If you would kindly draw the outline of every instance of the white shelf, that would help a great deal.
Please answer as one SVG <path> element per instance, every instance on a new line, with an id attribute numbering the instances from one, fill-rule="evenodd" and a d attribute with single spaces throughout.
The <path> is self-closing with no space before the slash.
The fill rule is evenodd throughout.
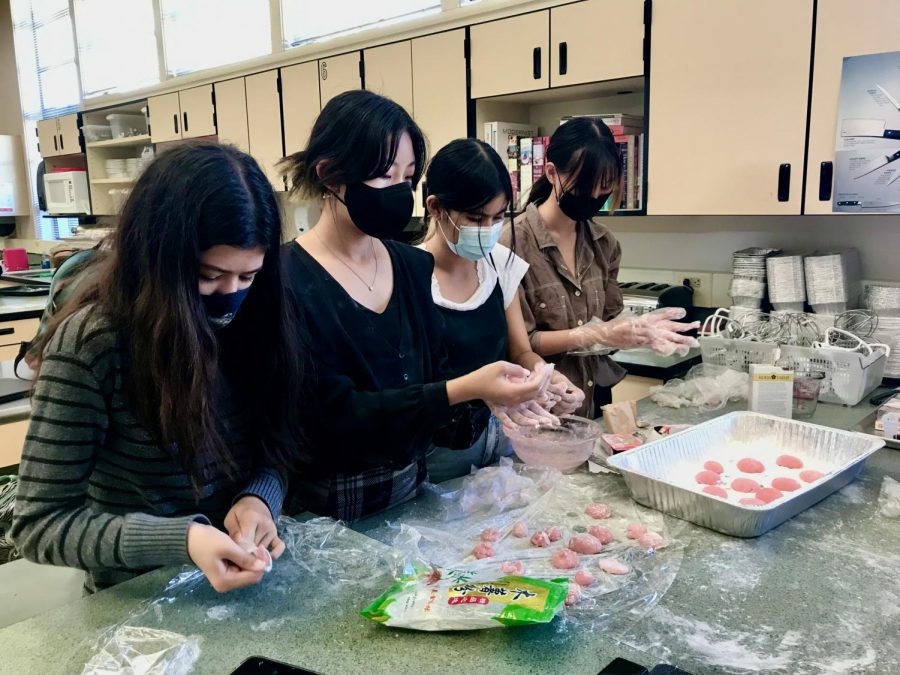
<path id="1" fill-rule="evenodd" d="M 134 183 L 136 179 L 134 178 L 122 177 L 124 178 L 114 178 L 92 179 L 90 181 L 91 184 L 129 184 Z"/>
<path id="2" fill-rule="evenodd" d="M 146 135 L 124 137 L 120 138 L 93 142 L 85 144 L 87 148 L 97 148 L 120 147 L 136 146 L 145 145 L 151 143 L 151 136 Z"/>

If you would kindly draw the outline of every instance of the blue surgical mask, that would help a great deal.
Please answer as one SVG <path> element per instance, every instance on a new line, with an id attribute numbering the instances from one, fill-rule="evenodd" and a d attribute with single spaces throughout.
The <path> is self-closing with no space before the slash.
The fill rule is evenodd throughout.
<path id="1" fill-rule="evenodd" d="M 207 317 L 214 330 L 218 330 L 230 324 L 248 293 L 250 289 L 249 285 L 247 288 L 232 293 L 222 294 L 201 295 L 200 297 L 206 311 Z"/>
<path id="2" fill-rule="evenodd" d="M 453 253 L 468 260 L 476 261 L 487 256 L 498 242 L 502 232 L 502 222 L 492 224 L 489 228 L 469 225 L 459 226 L 447 215 L 447 219 L 459 233 L 458 239 L 455 244 L 449 241 L 438 223 L 442 235 Z"/>

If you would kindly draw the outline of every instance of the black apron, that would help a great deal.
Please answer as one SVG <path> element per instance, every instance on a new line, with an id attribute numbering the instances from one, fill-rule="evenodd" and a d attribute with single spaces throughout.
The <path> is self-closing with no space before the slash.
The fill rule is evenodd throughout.
<path id="1" fill-rule="evenodd" d="M 480 307 L 470 310 L 458 310 L 437 306 L 445 321 L 445 339 L 448 355 L 448 369 L 450 377 L 460 377 L 491 363 L 508 358 L 508 332 L 502 291 L 498 282 L 488 299 Z"/>

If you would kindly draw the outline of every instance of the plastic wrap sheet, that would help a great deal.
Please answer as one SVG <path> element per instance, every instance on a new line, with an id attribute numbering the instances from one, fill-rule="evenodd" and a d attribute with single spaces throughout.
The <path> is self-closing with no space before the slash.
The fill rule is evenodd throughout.
<path id="1" fill-rule="evenodd" d="M 709 364 L 700 364 L 692 368 L 683 379 L 675 378 L 663 385 L 651 387 L 651 399 L 660 406 L 675 408 L 689 407 L 698 408 L 704 411 L 715 411 L 724 408 L 729 401 L 747 400 L 750 392 L 750 379 L 748 374 Z"/>
<path id="2" fill-rule="evenodd" d="M 143 627 L 122 625 L 111 629 L 98 640 L 96 652 L 83 669 L 82 675 L 182 675 L 190 672 L 200 653 L 200 638 L 196 636 L 187 637 L 183 635 L 164 630 Z"/>
<path id="3" fill-rule="evenodd" d="M 311 615 L 356 611 L 380 593 L 407 568 L 407 562 L 400 553 L 329 518 L 319 518 L 301 522 L 283 516 L 279 521 L 279 532 L 286 545 L 286 550 L 259 584 L 224 594 L 217 593 L 197 568 L 188 568 L 170 580 L 159 596 L 143 603 L 123 621 L 105 631 L 90 648 L 91 657 L 83 670 L 84 675 L 187 673 L 200 655 L 201 645 L 196 635 L 199 626 L 217 624 L 227 631 L 229 624 L 238 624 L 245 635 L 263 637 L 266 632 Z M 70 672 L 79 672 L 84 662 L 70 668 Z"/>
<path id="4" fill-rule="evenodd" d="M 582 568 L 592 572 L 595 582 L 582 590 L 582 602 L 566 609 L 561 619 L 552 624 L 558 634 L 573 635 L 572 628 L 601 629 L 614 618 L 638 618 L 656 604 L 672 583 L 681 565 L 688 529 L 685 523 L 634 504 L 623 484 L 580 472 L 564 475 L 553 469 L 516 464 L 505 458 L 498 466 L 485 468 L 462 480 L 428 488 L 428 498 L 401 508 L 400 516 L 366 533 L 392 546 L 410 560 L 423 560 L 441 569 L 444 575 L 468 574 L 479 578 L 491 572 L 502 578 L 501 565 L 504 561 L 522 561 L 525 577 L 543 579 L 568 578 L 571 587 L 575 573 Z M 594 525 L 607 526 L 616 538 L 597 555 L 579 555 L 579 566 L 570 570 L 555 569 L 550 562 L 554 553 L 567 546 L 572 535 L 587 532 Z M 626 538 L 626 525 L 636 522 L 663 536 L 667 546 L 659 550 L 644 550 L 634 541 Z M 495 556 L 477 561 L 471 551 L 479 544 L 482 531 L 490 527 L 497 528 L 503 537 L 493 545 Z M 563 536 L 545 548 L 531 547 L 530 538 L 534 532 L 555 526 L 562 527 Z M 632 569 L 627 575 L 615 576 L 605 573 L 597 566 L 601 559 L 617 559 Z M 586 505 L 597 501 L 611 506 L 613 516 L 599 521 L 585 514 Z M 530 536 L 516 539 L 511 530 L 518 521 L 526 524 Z"/>

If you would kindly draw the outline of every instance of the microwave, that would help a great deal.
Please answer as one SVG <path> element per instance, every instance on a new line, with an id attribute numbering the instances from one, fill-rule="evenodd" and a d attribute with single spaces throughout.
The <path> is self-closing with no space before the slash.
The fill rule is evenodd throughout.
<path id="1" fill-rule="evenodd" d="M 45 196 L 47 212 L 52 215 L 63 214 L 90 214 L 90 201 L 87 175 L 84 170 L 67 170 L 48 173 L 44 175 Z"/>

